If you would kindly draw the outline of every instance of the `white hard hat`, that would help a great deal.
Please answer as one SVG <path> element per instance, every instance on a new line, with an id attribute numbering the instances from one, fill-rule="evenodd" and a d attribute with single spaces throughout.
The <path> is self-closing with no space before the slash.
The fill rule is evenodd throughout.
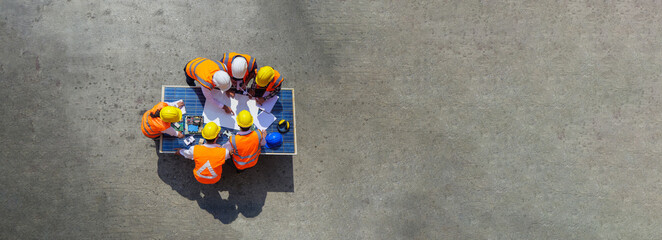
<path id="1" fill-rule="evenodd" d="M 224 71 L 220 70 L 215 73 L 214 74 L 212 80 L 215 86 L 219 88 L 219 89 L 223 91 L 227 91 L 231 86 L 230 76 Z"/>
<path id="2" fill-rule="evenodd" d="M 231 64 L 231 70 L 234 78 L 243 78 L 247 70 L 247 60 L 243 57 L 237 57 L 235 58 L 234 58 Z"/>

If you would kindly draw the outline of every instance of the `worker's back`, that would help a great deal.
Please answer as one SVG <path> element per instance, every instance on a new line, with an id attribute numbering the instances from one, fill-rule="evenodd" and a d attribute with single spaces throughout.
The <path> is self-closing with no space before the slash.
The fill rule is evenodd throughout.
<path id="1" fill-rule="evenodd" d="M 243 135 L 238 134 L 233 136 L 230 140 L 233 150 L 232 154 L 233 161 L 237 169 L 241 170 L 255 166 L 257 162 L 258 158 L 261 153 L 261 141 L 264 136 L 258 131 L 251 131 L 249 134 Z"/>

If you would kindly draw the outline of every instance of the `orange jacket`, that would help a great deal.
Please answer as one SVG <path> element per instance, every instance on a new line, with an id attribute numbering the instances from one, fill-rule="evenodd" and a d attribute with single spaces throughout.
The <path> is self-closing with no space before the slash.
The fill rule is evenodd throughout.
<path id="1" fill-rule="evenodd" d="M 257 162 L 258 158 L 261 153 L 261 148 L 260 143 L 263 137 L 259 131 L 254 131 L 247 135 L 235 135 L 229 140 L 233 148 L 233 156 L 232 154 L 233 161 L 237 169 L 241 170 L 255 166 Z"/>
<path id="2" fill-rule="evenodd" d="M 234 78 L 240 78 L 244 80 L 244 82 L 246 82 L 251 79 L 248 75 L 254 76 L 256 73 L 257 63 L 256 65 L 256 60 L 250 56 L 245 54 L 240 54 L 235 52 L 231 52 L 223 55 L 223 57 L 221 60 L 227 67 L 228 71 L 227 71 L 230 76 Z M 232 60 L 239 56 L 243 57 L 247 60 L 248 64 L 246 73 L 242 76 L 234 76 L 232 75 L 231 66 Z M 250 74 L 253 73 L 252 75 Z"/>
<path id="3" fill-rule="evenodd" d="M 169 105 L 164 102 L 160 102 L 154 106 L 151 110 L 149 110 L 143 114 L 141 127 L 144 135 L 150 138 L 155 138 L 160 136 L 162 131 L 166 130 L 170 127 L 170 123 L 165 122 L 159 117 L 153 118 L 149 115 Z"/>
<path id="4" fill-rule="evenodd" d="M 216 87 L 212 81 L 214 73 L 221 70 L 226 71 L 227 70 L 225 65 L 218 61 L 205 58 L 196 58 L 187 63 L 185 68 L 187 76 L 194 79 L 201 85 L 209 89 Z"/>
<path id="5" fill-rule="evenodd" d="M 221 177 L 222 170 L 222 166 L 225 162 L 226 150 L 227 149 L 218 147 L 214 148 L 210 148 L 202 145 L 195 145 L 193 152 L 194 157 L 195 167 L 193 171 L 195 177 L 198 182 L 205 184 L 213 184 L 219 181 Z"/>
<path id="6" fill-rule="evenodd" d="M 280 86 L 284 79 L 279 73 L 278 71 L 274 70 L 274 77 L 266 87 L 266 91 L 268 91 L 272 92 L 278 90 L 280 90 Z"/>

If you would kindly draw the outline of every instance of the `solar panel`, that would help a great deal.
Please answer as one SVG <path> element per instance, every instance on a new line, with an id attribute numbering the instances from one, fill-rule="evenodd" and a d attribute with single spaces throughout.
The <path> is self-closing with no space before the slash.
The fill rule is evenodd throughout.
<path id="1" fill-rule="evenodd" d="M 277 119 L 266 130 L 267 134 L 273 132 L 278 132 L 277 127 L 279 120 L 284 119 L 290 122 L 290 128 L 289 132 L 283 134 L 283 142 L 282 146 L 276 149 L 262 148 L 262 155 L 296 155 L 295 107 L 294 106 L 294 90 L 290 88 L 282 88 L 279 94 L 279 98 L 271 112 Z M 164 85 L 162 88 L 162 97 L 161 101 L 167 102 L 171 102 L 183 99 L 186 107 L 186 113 L 182 116 L 202 116 L 204 105 L 206 100 L 199 86 L 192 87 L 188 86 L 180 86 Z M 175 153 L 174 148 L 187 148 L 194 145 L 186 145 L 183 138 L 172 137 L 165 134 L 161 137 L 160 153 Z M 223 135 L 217 140 L 219 144 L 224 144 L 228 139 Z M 195 141 L 195 145 L 202 137 L 199 133 L 194 135 Z M 235 134 L 237 130 L 222 127 L 222 131 L 227 130 Z"/>

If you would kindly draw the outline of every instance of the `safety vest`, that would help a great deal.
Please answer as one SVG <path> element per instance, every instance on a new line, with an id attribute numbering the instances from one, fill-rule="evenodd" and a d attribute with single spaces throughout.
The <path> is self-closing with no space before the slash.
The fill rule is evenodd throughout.
<path id="1" fill-rule="evenodd" d="M 232 74 L 231 67 L 232 60 L 239 56 L 243 57 L 247 60 L 248 64 L 246 73 L 242 76 L 240 77 L 245 81 L 250 79 L 246 79 L 250 72 L 255 71 L 256 66 L 255 61 L 256 63 L 255 59 L 248 55 L 244 54 L 239 54 L 235 52 L 230 52 L 232 53 L 227 53 L 223 55 L 223 57 L 221 61 L 227 66 L 228 71 L 227 71 L 230 76 L 236 78 L 241 78 L 237 76 L 233 76 Z"/>
<path id="2" fill-rule="evenodd" d="M 195 177 L 198 182 L 205 184 L 213 184 L 219 181 L 221 177 L 222 170 L 222 166 L 225 162 L 226 149 L 221 147 L 214 147 L 212 148 L 201 145 L 195 145 L 193 151 L 193 158 L 195 163 L 195 167 L 193 171 Z"/>
<path id="3" fill-rule="evenodd" d="M 284 79 L 279 73 L 279 72 L 274 70 L 274 77 L 272 81 L 267 85 L 266 90 L 271 92 L 276 90 L 277 87 L 280 86 Z"/>
<path id="4" fill-rule="evenodd" d="M 149 110 L 143 114 L 141 127 L 144 135 L 150 138 L 155 138 L 160 136 L 161 132 L 169 128 L 171 123 L 164 122 L 160 117 L 152 118 L 150 115 L 163 108 L 169 105 L 164 102 L 160 102 L 154 106 L 151 110 Z"/>
<path id="5" fill-rule="evenodd" d="M 255 166 L 257 162 L 258 158 L 261 153 L 261 148 L 260 144 L 262 137 L 259 131 L 254 131 L 247 135 L 233 135 L 230 141 L 233 151 L 232 159 L 237 169 L 241 170 Z"/>
<path id="6" fill-rule="evenodd" d="M 227 71 L 226 66 L 222 63 L 218 61 L 205 58 L 196 58 L 191 61 L 187 63 L 186 68 L 185 68 L 187 76 L 194 79 L 201 85 L 209 89 L 216 87 L 212 81 L 214 73 L 221 70 Z"/>

